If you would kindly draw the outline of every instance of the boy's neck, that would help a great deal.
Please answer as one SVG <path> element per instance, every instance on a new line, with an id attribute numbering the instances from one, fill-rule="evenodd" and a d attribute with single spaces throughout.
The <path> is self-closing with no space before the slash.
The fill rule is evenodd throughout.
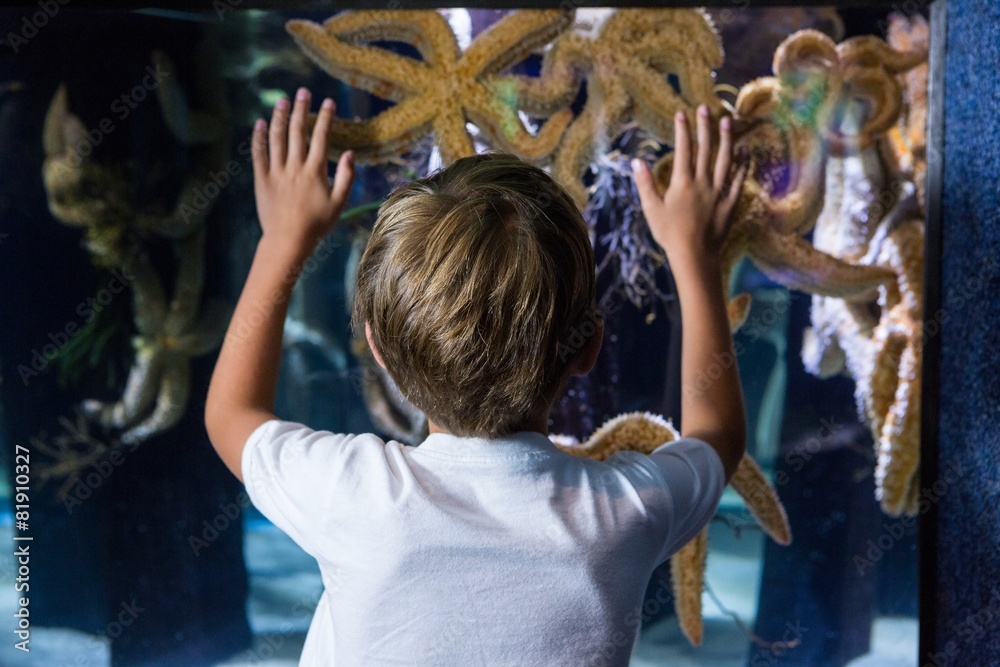
<path id="1" fill-rule="evenodd" d="M 527 421 L 519 427 L 514 429 L 515 432 L 538 432 L 548 437 L 548 419 L 547 414 L 539 417 L 531 419 Z M 437 433 L 452 434 L 448 430 L 441 428 L 432 421 L 428 419 L 428 425 L 429 433 Z"/>

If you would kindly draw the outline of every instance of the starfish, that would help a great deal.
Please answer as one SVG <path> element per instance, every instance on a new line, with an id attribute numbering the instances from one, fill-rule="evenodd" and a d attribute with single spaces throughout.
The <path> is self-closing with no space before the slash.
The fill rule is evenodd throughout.
<path id="1" fill-rule="evenodd" d="M 650 134 L 668 142 L 672 141 L 674 112 L 704 103 L 719 111 L 723 103 L 714 95 L 712 70 L 722 64 L 723 52 L 719 38 L 706 14 L 694 9 L 628 9 L 611 12 L 593 37 L 576 30 L 561 35 L 545 55 L 540 77 L 507 77 L 499 83 L 512 89 L 515 97 L 522 100 L 526 112 L 545 116 L 558 112 L 573 102 L 584 79 L 587 85 L 587 102 L 563 137 L 552 167 L 553 176 L 564 186 L 582 209 L 586 204 L 588 195 L 580 182 L 597 152 L 607 151 L 629 121 L 634 121 Z M 666 78 L 671 75 L 677 78 L 681 92 L 676 92 Z"/>
<path id="2" fill-rule="evenodd" d="M 372 118 L 358 122 L 335 119 L 330 130 L 332 153 L 349 148 L 355 150 L 360 161 L 377 162 L 406 151 L 427 135 L 432 133 L 444 163 L 476 153 L 467 125 L 469 121 L 480 129 L 494 148 L 516 153 L 527 160 L 543 160 L 555 147 L 573 115 L 568 108 L 554 112 L 534 137 L 526 131 L 518 115 L 520 99 L 502 86 L 495 86 L 492 77 L 531 54 L 569 26 L 573 14 L 557 10 L 521 10 L 505 17 L 478 36 L 463 54 L 446 19 L 433 10 L 397 10 L 393 11 L 344 11 L 320 24 L 303 20 L 290 20 L 285 27 L 306 54 L 332 76 L 396 104 Z M 368 45 L 372 42 L 386 40 L 413 44 L 423 59 L 419 60 Z"/>
<path id="3" fill-rule="evenodd" d="M 894 274 L 886 267 L 853 263 L 818 249 L 804 237 L 814 226 L 824 206 L 826 187 L 826 167 L 830 153 L 843 150 L 844 139 L 839 133 L 824 129 L 849 99 L 859 98 L 881 110 L 867 120 L 863 133 L 869 134 L 892 124 L 892 86 L 884 84 L 888 78 L 862 66 L 874 58 L 888 58 L 884 42 L 870 37 L 853 38 L 837 46 L 822 32 L 807 29 L 791 35 L 776 50 L 773 63 L 774 76 L 753 80 L 741 89 L 734 106 L 735 146 L 746 148 L 753 164 L 733 214 L 734 221 L 721 254 L 725 286 L 738 260 L 747 255 L 771 279 L 789 288 L 825 296 L 873 297 L 881 285 L 894 279 Z M 745 294 L 730 303 L 730 321 L 735 331 L 744 321 L 751 300 Z M 666 155 L 654 168 L 662 189 L 668 187 L 673 155 Z M 892 56 L 893 67 L 911 67 L 912 58 Z"/>
<path id="4" fill-rule="evenodd" d="M 46 156 L 42 171 L 51 213 L 62 223 L 86 229 L 86 246 L 99 266 L 120 269 L 132 288 L 132 308 L 137 335 L 132 339 L 136 354 L 121 399 L 111 403 L 89 400 L 82 404 L 83 411 L 106 426 L 125 430 L 119 441 L 125 445 L 140 442 L 175 425 L 183 414 L 189 392 L 190 358 L 207 352 L 219 343 L 225 319 L 219 308 L 210 308 L 199 318 L 204 270 L 205 219 L 211 206 L 201 203 L 212 166 L 217 169 L 229 139 L 221 130 L 225 125 L 222 118 L 190 113 L 169 60 L 160 52 L 153 52 L 154 62 L 168 73 L 156 91 L 168 125 L 180 141 L 201 147 L 196 164 L 172 210 L 162 214 L 139 211 L 132 205 L 125 171 L 121 167 L 96 164 L 77 149 L 86 138 L 83 122 L 69 111 L 66 87 L 60 85 L 46 115 L 43 140 Z M 145 241 L 155 235 L 172 239 L 178 259 L 176 282 L 169 302 L 166 297 L 161 280 L 150 259 Z"/>
<path id="5" fill-rule="evenodd" d="M 812 325 L 804 337 L 802 357 L 807 370 L 822 378 L 844 372 L 854 379 L 859 413 L 872 430 L 877 452 L 876 495 L 887 515 L 916 514 L 918 507 L 920 371 L 922 355 L 923 275 L 923 213 L 918 189 L 910 179 L 915 170 L 901 168 L 894 151 L 896 138 L 888 134 L 898 130 L 902 93 L 895 76 L 922 65 L 927 50 L 899 51 L 866 39 L 867 43 L 851 39 L 837 47 L 843 58 L 855 60 L 851 76 L 862 83 L 869 103 L 847 107 L 841 114 L 839 125 L 820 129 L 837 133 L 839 141 L 827 165 L 827 203 L 817 222 L 813 242 L 820 250 L 859 265 L 882 267 L 892 272 L 893 278 L 880 287 L 877 296 L 849 295 L 837 299 L 814 296 L 811 315 Z M 924 146 L 924 139 L 909 133 L 911 145 Z M 910 85 L 927 85 L 925 78 L 909 78 Z M 911 91 L 914 99 L 926 99 L 926 92 Z"/>
<path id="6" fill-rule="evenodd" d="M 679 439 L 680 435 L 669 421 L 649 413 L 635 412 L 620 415 L 610 420 L 595 431 L 584 444 L 573 445 L 556 435 L 553 439 L 559 449 L 571 455 L 603 460 L 619 451 L 628 450 L 649 454 L 661 445 Z M 701 602 L 708 548 L 708 529 L 706 528 L 670 559 L 676 610 L 681 629 L 692 645 L 701 645 L 703 626 Z M 745 501 L 748 509 L 767 534 L 779 544 L 787 545 L 792 542 L 786 514 L 776 493 L 755 461 L 748 455 L 744 455 L 729 483 Z"/>
<path id="7" fill-rule="evenodd" d="M 919 205 L 925 209 L 927 100 L 929 64 L 925 61 L 902 75 L 903 82 L 903 108 L 896 126 L 889 130 L 886 143 L 892 154 L 893 170 L 906 176 L 916 185 Z M 929 47 L 929 24 L 919 13 L 909 18 L 896 13 L 890 17 L 888 41 L 893 48 L 902 52 L 927 52 Z"/>

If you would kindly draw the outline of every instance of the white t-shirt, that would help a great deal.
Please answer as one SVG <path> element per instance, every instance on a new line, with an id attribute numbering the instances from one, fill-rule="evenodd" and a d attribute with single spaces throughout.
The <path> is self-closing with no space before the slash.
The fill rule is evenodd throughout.
<path id="1" fill-rule="evenodd" d="M 247 441 L 242 460 L 243 481 L 255 506 L 318 561 L 325 588 L 308 631 L 300 666 L 454 665 L 565 665 L 570 666 L 627 665 L 639 625 L 645 588 L 654 569 L 695 536 L 715 513 L 725 484 L 722 463 L 713 449 L 701 440 L 685 439 L 659 447 L 651 456 L 622 451 L 601 462 L 561 453 L 542 433 L 525 432 L 490 440 L 432 434 L 417 448 L 369 435 L 339 435 L 273 419 L 257 428 Z"/>

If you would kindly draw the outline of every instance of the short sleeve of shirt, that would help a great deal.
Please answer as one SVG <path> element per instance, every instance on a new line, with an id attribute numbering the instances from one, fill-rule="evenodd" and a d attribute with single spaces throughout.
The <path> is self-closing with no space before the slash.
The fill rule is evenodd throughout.
<path id="1" fill-rule="evenodd" d="M 318 552 L 318 540 L 325 531 L 322 521 L 330 517 L 343 487 L 351 483 L 350 477 L 358 471 L 352 470 L 351 461 L 375 442 L 382 444 L 374 435 L 346 435 L 314 430 L 300 423 L 277 420 L 271 420 L 261 425 L 250 435 L 244 448 L 241 463 L 244 484 L 251 500 L 261 513 L 315 558 Z"/>
<path id="2" fill-rule="evenodd" d="M 656 562 L 662 563 L 691 540 L 706 526 L 717 510 L 725 485 L 725 471 L 721 460 L 714 449 L 703 441 L 691 438 L 685 438 L 660 446 L 649 455 L 649 459 L 663 477 L 669 507 L 667 535 Z"/>

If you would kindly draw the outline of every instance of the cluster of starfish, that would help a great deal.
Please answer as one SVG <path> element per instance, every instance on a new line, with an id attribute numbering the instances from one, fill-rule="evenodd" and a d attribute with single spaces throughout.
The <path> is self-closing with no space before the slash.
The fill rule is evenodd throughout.
<path id="1" fill-rule="evenodd" d="M 354 148 L 360 161 L 378 162 L 406 151 L 432 133 L 445 163 L 476 152 L 467 124 L 475 125 L 493 148 L 512 152 L 529 161 L 551 164 L 553 176 L 568 189 L 582 209 L 588 198 L 581 180 L 597 152 L 607 148 L 629 121 L 668 142 L 672 139 L 672 113 L 704 103 L 719 111 L 723 103 L 712 93 L 712 69 L 722 64 L 723 54 L 719 39 L 706 15 L 698 10 L 663 10 L 620 10 L 609 14 L 600 27 L 588 33 L 571 29 L 575 13 L 558 10 L 527 10 L 511 13 L 477 36 L 463 53 L 445 18 L 433 11 L 352 11 L 339 13 L 321 24 L 303 20 L 289 21 L 286 28 L 307 55 L 332 76 L 396 104 L 365 121 L 335 120 L 331 129 L 332 153 Z M 502 74 L 506 70 L 551 43 L 539 77 Z M 382 40 L 410 43 L 422 57 L 417 60 L 369 44 Z M 588 95 L 582 112 L 574 118 L 570 107 L 586 81 Z M 546 119 L 536 134 L 526 131 L 521 114 Z M 668 81 L 669 74 L 677 78 L 679 93 Z"/>
<path id="2" fill-rule="evenodd" d="M 750 257 L 773 281 L 816 295 L 808 357 L 816 373 L 849 372 L 857 382 L 859 403 L 878 443 L 878 493 L 886 512 L 912 511 L 918 448 L 922 232 L 911 184 L 897 188 L 887 206 L 885 172 L 899 181 L 921 179 L 923 123 L 919 68 L 927 53 L 915 31 L 893 26 L 897 49 L 874 37 L 853 38 L 838 45 L 818 31 L 801 31 L 787 38 L 774 53 L 773 75 L 746 84 L 731 107 L 714 94 L 712 71 L 723 63 L 723 48 L 709 18 L 699 10 L 606 10 L 588 31 L 574 21 L 575 12 L 525 10 L 512 13 L 478 36 L 463 53 L 445 19 L 433 11 L 343 12 L 321 24 L 293 20 L 286 26 L 298 44 L 325 72 L 395 104 L 367 121 L 337 120 L 331 130 L 332 153 L 354 148 L 361 160 L 378 163 L 410 150 L 431 134 L 445 163 L 476 151 L 469 125 L 477 127 L 490 145 L 547 166 L 582 208 L 587 203 L 586 175 L 596 157 L 606 152 L 626 127 L 635 127 L 669 145 L 673 141 L 673 113 L 706 103 L 715 117 L 733 114 L 737 145 L 748 149 L 752 165 L 722 257 L 726 280 L 741 257 Z M 643 451 L 677 436 L 667 423 L 646 416 L 626 415 L 600 429 L 586 444 L 568 447 L 571 453 L 602 458 L 625 446 Z M 695 644 L 701 640 L 700 604 L 707 540 L 705 532 L 673 558 L 678 610 L 686 636 Z M 747 456 L 731 482 L 769 535 L 784 545 L 790 538 L 783 510 L 758 466 Z M 364 393 L 369 405 L 392 430 L 412 442 L 423 425 L 370 359 Z M 535 51 L 545 51 L 538 77 L 505 73 Z M 730 325 L 737 330 L 749 312 L 750 296 L 742 293 L 729 302 Z M 417 60 L 371 45 L 382 40 L 408 43 L 421 55 Z M 903 104 L 898 76 L 906 73 L 910 107 L 902 124 L 895 128 Z M 655 166 L 661 188 L 668 186 L 670 155 Z M 585 85 L 586 101 L 575 118 L 570 109 Z M 545 120 L 537 132 L 528 132 L 521 118 Z M 356 353 L 364 357 L 368 347 L 358 342 Z M 888 171 L 874 157 L 892 165 Z M 916 192 L 922 206 L 922 183 Z"/>
<path id="3" fill-rule="evenodd" d="M 43 139 L 46 157 L 42 171 L 51 214 L 65 224 L 85 229 L 86 245 L 98 266 L 120 269 L 132 290 L 132 308 L 137 335 L 133 339 L 135 355 L 121 399 L 114 402 L 84 401 L 83 411 L 106 427 L 124 430 L 119 440 L 124 444 L 138 443 L 175 425 L 184 413 L 190 386 L 190 358 L 211 350 L 221 339 L 226 316 L 219 309 L 209 308 L 200 316 L 204 273 L 205 221 L 213 199 L 208 196 L 209 174 L 221 168 L 228 145 L 224 101 L 219 90 L 207 86 L 204 95 L 215 104 L 211 114 L 190 111 L 170 60 L 158 50 L 152 57 L 164 78 L 155 91 L 166 123 L 178 141 L 195 147 L 199 157 L 172 210 L 160 214 L 137 209 L 131 201 L 126 170 L 93 161 L 82 147 L 88 142 L 86 129 L 80 119 L 69 111 L 66 86 L 60 86 L 46 114 Z M 148 242 L 158 237 L 171 240 L 177 257 L 176 281 L 169 300 L 148 252 Z"/>
<path id="4" fill-rule="evenodd" d="M 734 106 L 736 145 L 747 148 L 753 165 L 734 214 L 734 222 L 722 252 L 724 285 L 738 260 L 747 255 L 771 279 L 787 287 L 813 294 L 813 328 L 806 333 L 803 358 L 809 371 L 824 377 L 845 371 L 855 379 L 859 411 L 872 430 L 878 451 L 877 494 L 887 514 L 916 511 L 916 480 L 919 446 L 919 388 L 923 250 L 921 218 L 910 182 L 901 169 L 888 169 L 885 163 L 911 165 L 910 174 L 919 169 L 920 143 L 924 129 L 913 126 L 924 118 L 917 105 L 902 140 L 888 145 L 883 136 L 896 125 L 903 104 L 898 77 L 926 61 L 926 48 L 896 49 L 877 37 L 856 37 L 837 44 L 821 32 L 805 29 L 788 37 L 775 52 L 772 76 L 751 81 L 741 89 Z M 729 312 L 733 331 L 743 325 L 751 300 L 745 293 L 730 301 Z M 668 186 L 672 156 L 665 156 L 655 168 L 661 188 Z M 804 236 L 815 229 L 811 242 Z M 888 147 L 896 148 L 890 161 Z"/>
<path id="5" fill-rule="evenodd" d="M 822 378 L 844 372 L 854 378 L 859 412 L 866 418 L 875 439 L 877 458 L 875 474 L 877 495 L 884 511 L 891 515 L 916 514 L 919 491 L 919 439 L 923 296 L 924 230 L 923 191 L 927 71 L 927 23 L 921 18 L 909 20 L 897 17 L 893 21 L 889 42 L 900 49 L 880 48 L 878 54 L 850 48 L 849 41 L 836 47 L 841 58 L 851 63 L 855 77 L 862 80 L 867 104 L 846 106 L 839 117 L 839 126 L 820 128 L 839 136 L 827 164 L 827 198 L 812 240 L 818 249 L 856 265 L 882 267 L 892 274 L 875 295 L 859 290 L 836 299 L 814 295 L 810 329 L 806 332 L 802 354 L 806 369 Z M 905 72 L 905 97 L 896 76 Z"/>
<path id="6" fill-rule="evenodd" d="M 559 437 L 552 438 L 558 448 L 572 455 L 602 460 L 619 451 L 628 450 L 648 454 L 663 444 L 677 440 L 680 436 L 669 421 L 649 413 L 636 412 L 621 415 L 608 421 L 593 433 L 587 441 L 581 444 L 566 444 Z M 702 599 L 708 544 L 708 527 L 670 559 L 676 612 L 681 629 L 692 644 L 700 645 L 703 632 Z M 785 511 L 775 491 L 759 467 L 750 456 L 744 455 L 730 481 L 730 485 L 745 501 L 748 509 L 765 532 L 780 545 L 791 544 L 791 535 Z"/>

